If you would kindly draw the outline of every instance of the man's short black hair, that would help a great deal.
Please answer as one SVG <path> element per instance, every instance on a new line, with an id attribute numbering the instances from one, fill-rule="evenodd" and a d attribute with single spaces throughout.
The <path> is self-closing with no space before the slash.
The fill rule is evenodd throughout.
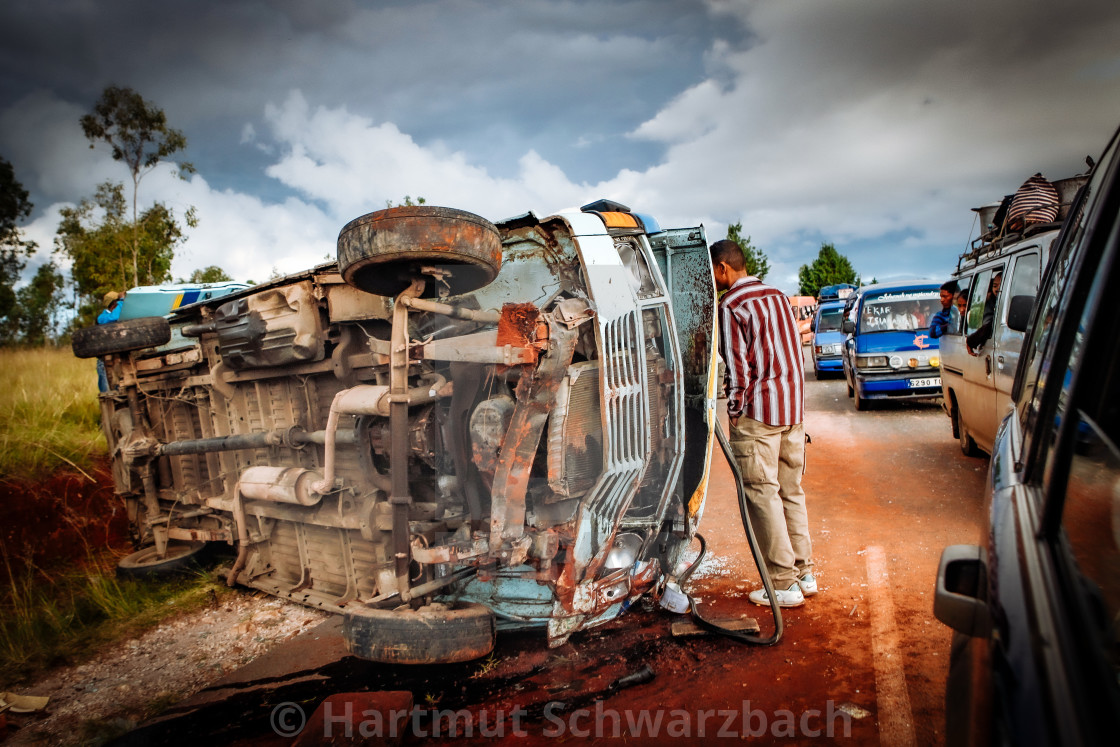
<path id="1" fill-rule="evenodd" d="M 955 295 L 959 292 L 959 287 L 957 281 L 951 280 L 942 285 L 939 290 L 946 290 L 950 292 Z"/>
<path id="2" fill-rule="evenodd" d="M 723 262 L 736 271 L 740 271 L 745 269 L 745 260 L 741 247 L 735 242 L 728 239 L 723 239 L 712 244 L 710 248 L 710 255 L 713 266 Z"/>

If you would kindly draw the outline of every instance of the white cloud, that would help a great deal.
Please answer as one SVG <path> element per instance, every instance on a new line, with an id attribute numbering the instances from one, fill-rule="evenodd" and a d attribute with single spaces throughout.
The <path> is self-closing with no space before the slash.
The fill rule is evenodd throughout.
<path id="1" fill-rule="evenodd" d="M 438 143 L 423 147 L 391 122 L 376 124 L 365 117 L 353 114 L 345 108 L 309 107 L 302 93 L 295 91 L 281 105 L 268 105 L 265 116 L 284 154 L 266 173 L 324 206 L 327 213 L 344 222 L 372 210 L 382 209 L 387 201 L 399 202 L 405 195 L 425 198 L 429 204 L 454 206 L 494 218 L 525 211 L 528 205 L 553 205 L 579 199 L 589 187 L 573 184 L 561 170 L 531 151 L 520 157 L 515 178 L 500 178 L 490 175 L 484 167 L 472 163 L 467 153 L 450 151 Z"/>

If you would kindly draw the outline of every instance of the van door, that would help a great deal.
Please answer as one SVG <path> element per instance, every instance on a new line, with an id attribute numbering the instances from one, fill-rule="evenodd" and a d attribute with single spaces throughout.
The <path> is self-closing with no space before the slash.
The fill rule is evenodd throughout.
<path id="1" fill-rule="evenodd" d="M 1007 312 L 1011 297 L 1018 295 L 1037 296 L 1040 274 L 1040 254 L 1036 246 L 1022 253 L 1017 254 L 1010 266 L 1010 283 L 1006 279 L 1001 289 L 992 343 L 995 395 L 995 413 L 994 422 L 997 428 L 1011 407 L 1011 391 L 1025 334 L 1006 327 Z"/>
<path id="2" fill-rule="evenodd" d="M 995 435 L 992 414 L 996 408 L 992 348 L 992 341 L 988 340 L 979 350 L 977 355 L 967 355 L 961 365 L 964 384 L 958 393 L 958 405 L 964 427 L 979 446 L 990 453 Z M 986 268 L 974 276 L 969 295 L 969 301 L 965 327 L 966 336 L 976 331 L 981 326 L 986 298 L 994 271 L 1002 272 L 1002 266 Z"/>

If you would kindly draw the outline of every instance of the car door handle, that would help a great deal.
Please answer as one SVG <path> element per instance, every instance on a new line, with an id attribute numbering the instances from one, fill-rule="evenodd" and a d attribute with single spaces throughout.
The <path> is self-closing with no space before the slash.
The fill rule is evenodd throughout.
<path id="1" fill-rule="evenodd" d="M 986 375 L 990 376 L 992 373 L 992 365 L 991 356 L 985 356 L 985 361 Z"/>

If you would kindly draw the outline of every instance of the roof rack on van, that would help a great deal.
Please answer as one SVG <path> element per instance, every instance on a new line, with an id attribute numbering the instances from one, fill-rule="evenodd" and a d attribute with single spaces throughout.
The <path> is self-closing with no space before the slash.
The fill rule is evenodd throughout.
<path id="1" fill-rule="evenodd" d="M 1051 182 L 1059 195 L 1059 210 L 1055 222 L 1028 225 L 1024 231 L 1010 232 L 1006 230 L 1006 207 L 1013 195 L 1008 195 L 1002 200 L 972 209 L 978 214 L 981 225 L 981 233 L 979 237 L 971 241 L 969 250 L 960 255 L 957 268 L 958 272 L 973 266 L 985 260 L 998 257 L 1008 248 L 1027 238 L 1043 233 L 1060 229 L 1079 190 L 1088 180 L 1088 174 L 1081 174 Z M 998 213 L 1004 214 L 997 218 Z"/>

